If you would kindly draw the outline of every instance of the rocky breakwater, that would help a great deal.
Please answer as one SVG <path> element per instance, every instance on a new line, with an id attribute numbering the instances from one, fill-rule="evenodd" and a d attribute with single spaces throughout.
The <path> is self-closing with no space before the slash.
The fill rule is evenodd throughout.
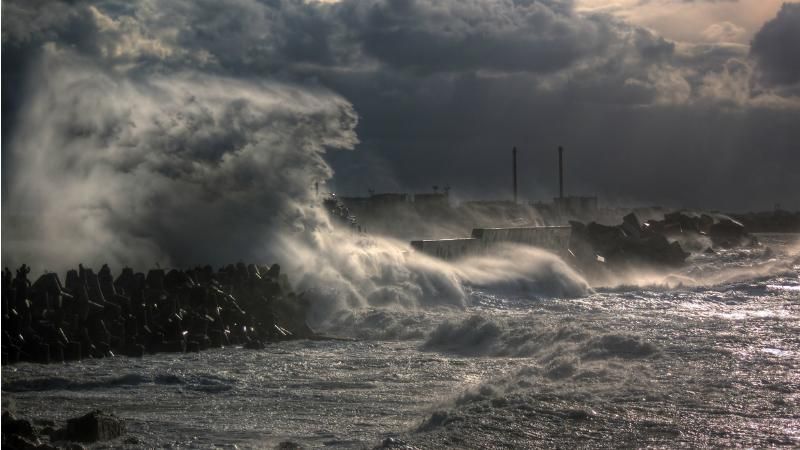
<path id="1" fill-rule="evenodd" d="M 57 428 L 56 421 L 48 420 L 41 420 L 31 421 L 16 417 L 9 411 L 4 411 L 2 415 L 2 448 L 44 450 L 53 450 L 59 448 L 78 450 L 86 448 L 81 443 L 93 443 L 118 439 L 126 433 L 125 423 L 115 415 L 96 410 L 88 413 L 83 416 L 67 420 L 65 427 Z M 138 442 L 137 438 L 132 437 L 123 442 L 117 442 L 124 446 L 136 446 Z"/>
<path id="2" fill-rule="evenodd" d="M 757 245 L 758 241 L 755 236 L 751 235 L 742 223 L 725 215 L 712 213 L 699 213 L 687 211 L 679 211 L 666 214 L 664 220 L 646 222 L 645 226 L 651 231 L 679 241 L 685 246 L 693 250 L 720 248 L 732 248 Z"/>
<path id="3" fill-rule="evenodd" d="M 728 248 L 758 244 L 757 239 L 748 233 L 742 224 L 725 216 L 693 213 L 680 211 L 664 215 L 664 220 L 653 220 L 641 223 L 635 214 L 629 214 L 623 218 L 623 223 L 616 226 L 610 226 L 594 223 L 571 222 L 570 255 L 575 265 L 590 274 L 601 274 L 606 272 L 636 268 L 680 267 L 691 254 L 684 249 L 698 251 L 713 252 L 715 248 Z"/>
<path id="4" fill-rule="evenodd" d="M 167 352 L 189 352 L 231 345 L 242 345 L 248 348 L 262 348 L 266 342 L 317 337 L 305 322 L 308 304 L 303 296 L 293 293 L 287 277 L 276 263 L 270 267 L 239 263 L 215 271 L 209 266 L 186 270 L 153 269 L 146 274 L 126 268 L 114 279 L 109 267 L 104 265 L 98 273 L 82 266 L 68 272 L 63 285 L 57 273 L 46 273 L 32 283 L 28 278 L 30 270 L 25 264 L 17 270 L 15 277 L 7 267 L 2 275 L 2 365 L 23 361 L 46 363 L 121 355 L 140 357 L 146 353 Z"/>

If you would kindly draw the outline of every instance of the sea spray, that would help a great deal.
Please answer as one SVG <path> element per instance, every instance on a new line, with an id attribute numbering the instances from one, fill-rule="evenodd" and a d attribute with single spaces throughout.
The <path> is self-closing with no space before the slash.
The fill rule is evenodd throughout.
<path id="1" fill-rule="evenodd" d="M 79 262 L 95 266 L 107 263 L 115 267 L 189 266 L 197 264 L 221 264 L 236 260 L 273 263 L 275 242 L 283 233 L 301 233 L 327 224 L 323 213 L 313 209 L 313 184 L 329 179 L 332 172 L 321 156 L 328 148 L 352 148 L 357 141 L 354 130 L 357 118 L 349 102 L 323 88 L 274 82 L 248 81 L 192 71 L 150 74 L 112 72 L 69 50 L 46 46 L 43 51 L 28 100 L 17 124 L 8 162 L 12 165 L 9 196 L 4 197 L 3 259 L 9 264 L 31 263 L 37 269 L 62 270 Z"/>
<path id="2" fill-rule="evenodd" d="M 476 288 L 489 288 L 524 296 L 573 297 L 586 295 L 590 290 L 584 279 L 555 255 L 541 250 L 523 246 L 499 246 L 490 254 L 457 261 L 444 261 L 411 251 L 405 243 L 381 236 L 360 235 L 341 230 L 315 231 L 312 239 L 299 239 L 290 235 L 283 243 L 283 253 L 286 261 L 291 261 L 290 272 L 301 274 L 296 285 L 314 299 L 313 322 L 323 324 L 337 311 L 376 308 L 392 310 L 426 309 L 444 307 L 462 309 L 469 304 L 469 291 Z"/>
<path id="3" fill-rule="evenodd" d="M 114 267 L 188 266 L 240 260 L 283 264 L 299 286 L 319 298 L 317 313 L 373 307 L 406 309 L 441 306 L 463 308 L 467 300 L 467 286 L 502 286 L 526 292 L 573 296 L 586 292 L 587 284 L 552 254 L 521 248 L 500 248 L 495 254 L 451 264 L 411 252 L 405 243 L 377 236 L 358 235 L 333 228 L 311 187 L 330 178 L 333 172 L 321 156 L 330 148 L 352 148 L 357 141 L 354 131 L 357 118 L 349 102 L 321 88 L 272 82 L 252 82 L 193 72 L 179 72 L 142 77 L 123 72 L 112 73 L 67 49 L 46 47 L 34 72 L 37 81 L 18 123 L 11 149 L 14 169 L 4 213 L 3 258 L 9 265 L 30 263 L 38 270 L 64 270 L 79 261 L 94 267 L 106 263 Z"/>
<path id="4" fill-rule="evenodd" d="M 720 250 L 711 255 L 703 254 L 692 255 L 684 268 L 661 271 L 653 269 L 630 268 L 607 274 L 601 278 L 591 280 L 592 287 L 598 290 L 624 290 L 634 287 L 643 287 L 668 290 L 683 288 L 711 287 L 781 274 L 793 274 L 800 254 L 800 248 L 782 247 L 777 252 L 769 246 Z"/>

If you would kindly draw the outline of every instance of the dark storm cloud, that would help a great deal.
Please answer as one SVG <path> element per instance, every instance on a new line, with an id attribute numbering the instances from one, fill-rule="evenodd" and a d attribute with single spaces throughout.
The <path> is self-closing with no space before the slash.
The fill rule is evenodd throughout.
<path id="1" fill-rule="evenodd" d="M 339 13 L 362 46 L 366 54 L 398 68 L 416 70 L 424 72 L 486 69 L 504 71 L 523 71 L 550 72 L 567 67 L 579 59 L 603 50 L 614 31 L 604 21 L 577 21 L 569 14 L 567 5 L 553 2 L 515 1 L 488 2 L 477 0 L 453 1 L 429 1 L 395 0 L 353 2 L 343 5 Z"/>
<path id="2" fill-rule="evenodd" d="M 766 81 L 773 84 L 792 84 L 800 82 L 800 4 L 785 3 L 782 7 L 776 18 L 766 23 L 763 27 L 755 36 L 752 43 L 752 52 Z"/>
<path id="3" fill-rule="evenodd" d="M 452 184 L 455 194 L 465 197 L 506 195 L 508 151 L 519 145 L 525 174 L 520 187 L 528 197 L 546 198 L 554 193 L 554 148 L 561 144 L 568 146 L 568 191 L 636 201 L 727 208 L 768 208 L 776 201 L 798 209 L 798 179 L 790 169 L 800 163 L 791 143 L 799 141 L 797 99 L 772 84 L 794 79 L 793 60 L 759 48 L 758 41 L 773 42 L 790 33 L 788 8 L 758 35 L 751 54 L 771 83 L 760 83 L 746 47 L 727 44 L 690 45 L 671 42 L 647 30 L 603 14 L 578 14 L 567 0 L 347 0 L 332 4 L 287 0 L 172 1 L 148 2 L 47 3 L 57 14 L 39 17 L 38 3 L 16 2 L 5 8 L 3 50 L 18 48 L 22 58 L 35 54 L 45 44 L 68 47 L 95 61 L 98 67 L 142 80 L 180 70 L 247 79 L 276 79 L 309 86 L 324 86 L 346 97 L 359 115 L 359 151 L 326 154 L 337 173 L 332 183 L 346 193 L 365 193 L 367 188 L 426 190 L 432 185 Z M 208 140 L 196 158 L 212 157 L 217 143 Z"/>

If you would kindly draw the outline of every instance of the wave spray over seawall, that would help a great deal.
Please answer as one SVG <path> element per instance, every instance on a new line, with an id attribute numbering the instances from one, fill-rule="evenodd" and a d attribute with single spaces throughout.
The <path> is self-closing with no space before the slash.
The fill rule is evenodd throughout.
<path id="1" fill-rule="evenodd" d="M 142 78 L 109 73 L 67 50 L 47 48 L 38 64 L 36 88 L 20 119 L 12 148 L 15 169 L 4 222 L 3 258 L 11 264 L 31 263 L 39 270 L 63 270 L 80 262 L 94 266 L 108 262 L 112 268 L 220 264 L 240 260 L 283 264 L 302 290 L 313 290 L 318 313 L 367 307 L 412 308 L 429 305 L 465 307 L 468 286 L 501 286 L 522 292 L 574 296 L 587 292 L 586 282 L 555 256 L 538 250 L 504 246 L 491 255 L 451 264 L 408 252 L 406 244 L 378 236 L 360 236 L 333 228 L 312 189 L 316 182 L 325 183 L 333 173 L 322 157 L 327 148 L 351 149 L 357 141 L 354 129 L 358 119 L 349 102 L 321 88 L 270 82 L 252 82 L 185 71 Z M 15 226 L 14 218 L 24 221 L 24 227 Z"/>

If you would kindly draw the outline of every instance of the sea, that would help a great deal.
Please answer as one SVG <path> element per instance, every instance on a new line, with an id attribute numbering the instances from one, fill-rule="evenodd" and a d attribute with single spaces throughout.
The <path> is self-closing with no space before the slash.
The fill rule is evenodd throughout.
<path id="1" fill-rule="evenodd" d="M 684 268 L 642 280 L 594 286 L 583 295 L 564 297 L 538 292 L 471 288 L 464 307 L 366 308 L 347 311 L 318 331 L 337 339 L 292 341 L 271 344 L 261 351 L 231 347 L 195 353 L 146 355 L 142 358 L 114 357 L 51 365 L 24 363 L 2 366 L 2 405 L 24 418 L 61 421 L 98 409 L 116 414 L 127 424 L 124 438 L 88 447 L 171 448 L 270 448 L 289 443 L 305 448 L 613 448 L 800 447 L 800 234 L 760 234 L 762 246 L 694 254 Z"/>

